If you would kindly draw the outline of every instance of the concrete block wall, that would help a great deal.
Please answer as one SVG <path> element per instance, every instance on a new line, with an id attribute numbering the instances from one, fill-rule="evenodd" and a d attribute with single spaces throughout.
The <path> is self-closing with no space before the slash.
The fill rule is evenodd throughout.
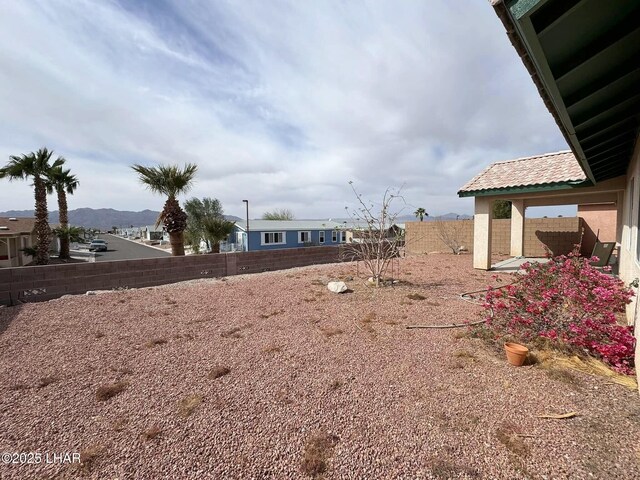
<path id="1" fill-rule="evenodd" d="M 82 294 L 90 290 L 106 290 L 120 288 L 138 288 L 154 286 L 201 278 L 212 278 L 247 273 L 254 273 L 317 264 L 340 262 L 340 248 L 329 246 L 250 252 L 141 259 L 104 262 L 8 268 L 0 268 L 0 304 L 9 305 L 23 302 L 48 300 L 69 294 Z"/>
<path id="2" fill-rule="evenodd" d="M 569 253 L 580 238 L 583 219 L 576 217 L 557 218 L 525 219 L 524 244 L 525 256 L 536 257 L 545 255 L 544 244 L 556 255 Z M 437 223 L 431 221 L 427 222 L 406 222 L 406 250 L 410 253 L 448 252 L 452 251 L 440 240 Z M 497 254 L 510 254 L 511 221 L 507 219 L 492 220 L 492 253 Z M 444 227 L 456 232 L 460 243 L 466 247 L 469 252 L 473 251 L 473 220 L 452 220 L 445 223 Z"/>

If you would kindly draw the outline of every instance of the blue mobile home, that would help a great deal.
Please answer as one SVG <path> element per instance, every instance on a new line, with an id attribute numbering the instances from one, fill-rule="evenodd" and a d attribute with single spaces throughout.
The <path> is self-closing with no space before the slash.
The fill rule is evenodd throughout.
<path id="1" fill-rule="evenodd" d="M 310 246 L 325 246 L 338 245 L 347 241 L 347 232 L 344 224 L 329 220 L 250 220 L 248 232 L 248 250 L 251 251 L 290 248 L 296 248 Z M 236 227 L 228 242 L 236 244 L 235 250 L 247 251 L 247 227 L 245 221 L 236 222 Z"/>

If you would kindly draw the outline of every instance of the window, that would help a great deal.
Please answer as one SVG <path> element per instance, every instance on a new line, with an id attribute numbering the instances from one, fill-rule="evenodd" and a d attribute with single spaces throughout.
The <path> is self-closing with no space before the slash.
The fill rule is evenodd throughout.
<path id="1" fill-rule="evenodd" d="M 628 240 L 627 245 L 630 252 L 632 248 L 633 234 L 632 236 L 633 226 L 633 216 L 634 194 L 635 194 L 634 189 L 634 178 L 631 178 L 629 185 L 628 211 L 628 220 L 627 224 L 628 228 Z"/>
<path id="2" fill-rule="evenodd" d="M 338 232 L 335 230 L 333 230 L 332 233 L 332 242 L 335 243 L 338 241 Z"/>
<path id="3" fill-rule="evenodd" d="M 325 231 L 319 231 L 319 242 L 320 244 L 324 244 L 325 242 Z"/>
<path id="4" fill-rule="evenodd" d="M 285 236 L 285 232 L 264 232 L 262 235 L 262 245 L 271 245 L 284 244 L 286 243 Z"/>
<path id="5" fill-rule="evenodd" d="M 301 231 L 299 232 L 298 233 L 298 243 L 310 243 L 311 241 L 311 232 L 309 231 Z"/>
<path id="6" fill-rule="evenodd" d="M 341 236 L 340 241 L 341 243 L 345 243 L 346 241 L 346 237 L 347 233 L 346 231 L 342 231 L 340 232 Z"/>

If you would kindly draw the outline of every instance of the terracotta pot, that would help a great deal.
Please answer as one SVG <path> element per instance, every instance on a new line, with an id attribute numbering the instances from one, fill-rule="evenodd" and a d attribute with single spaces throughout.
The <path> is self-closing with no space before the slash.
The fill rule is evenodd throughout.
<path id="1" fill-rule="evenodd" d="M 522 366 L 527 358 L 528 350 L 525 346 L 515 343 L 506 343 L 504 345 L 507 358 L 507 361 L 511 364 L 515 366 Z"/>

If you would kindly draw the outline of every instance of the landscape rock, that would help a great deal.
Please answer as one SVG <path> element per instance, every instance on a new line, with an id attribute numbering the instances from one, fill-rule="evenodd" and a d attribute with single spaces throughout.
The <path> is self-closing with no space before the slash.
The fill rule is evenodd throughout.
<path id="1" fill-rule="evenodd" d="M 336 293 L 343 293 L 347 291 L 348 289 L 347 285 L 344 282 L 340 281 L 333 281 L 328 283 L 327 287 L 331 292 Z"/>

